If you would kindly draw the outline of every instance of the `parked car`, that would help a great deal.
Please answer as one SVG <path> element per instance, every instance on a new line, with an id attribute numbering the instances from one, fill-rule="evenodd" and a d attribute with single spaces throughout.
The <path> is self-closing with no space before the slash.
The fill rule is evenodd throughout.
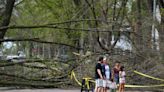
<path id="1" fill-rule="evenodd" d="M 22 52 L 20 53 L 17 54 L 19 55 L 7 55 L 6 58 L 7 61 L 24 61 L 26 57 L 26 55 Z"/>

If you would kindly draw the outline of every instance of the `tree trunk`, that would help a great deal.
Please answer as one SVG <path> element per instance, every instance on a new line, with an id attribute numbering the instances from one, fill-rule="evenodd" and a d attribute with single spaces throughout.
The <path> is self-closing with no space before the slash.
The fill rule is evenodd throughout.
<path id="1" fill-rule="evenodd" d="M 43 60 L 45 57 L 45 44 L 43 44 L 42 47 L 42 53 L 43 51 L 42 56 Z"/>
<path id="2" fill-rule="evenodd" d="M 164 33 L 164 30 L 163 32 L 164 28 L 164 9 L 163 11 L 164 7 L 164 1 L 163 0 L 159 0 L 158 5 L 159 3 L 160 8 L 161 20 L 161 22 L 159 28 L 159 34 L 160 36 L 161 34 L 160 39 L 162 42 L 164 39 L 164 35 L 163 37 Z M 161 48 L 163 48 L 162 46 Z"/>
<path id="3" fill-rule="evenodd" d="M 51 59 L 51 55 L 52 57 L 51 52 L 52 54 L 51 49 L 51 45 L 49 43 L 48 48 L 48 56 L 49 54 L 48 58 Z"/>
<path id="4" fill-rule="evenodd" d="M 141 15 L 141 0 L 137 0 L 137 14 L 136 14 L 137 15 L 136 18 L 137 20 L 136 20 L 136 25 L 135 25 L 135 28 L 134 30 L 139 36 L 136 36 L 134 37 L 134 42 L 137 47 L 137 49 L 140 49 L 140 50 L 144 48 L 142 46 L 143 46 L 142 41 L 144 40 L 142 38 L 143 38 L 143 33 L 142 33 L 142 30 L 141 27 L 142 27 L 141 19 L 142 19 L 142 15 Z M 139 37 L 140 36 L 140 37 Z"/>
<path id="5" fill-rule="evenodd" d="M 12 11 L 14 6 L 15 0 L 5 0 L 7 1 L 4 13 L 2 17 L 2 20 L 0 20 L 0 27 L 7 26 L 9 25 L 11 16 L 12 15 Z M 7 30 L 7 28 L 3 29 L 0 29 L 0 39 L 3 39 Z M 0 44 L 1 44 L 1 43 L 0 42 Z"/>
<path id="6" fill-rule="evenodd" d="M 164 1 L 162 0 L 158 0 L 159 2 L 158 3 L 160 7 L 161 21 L 161 22 L 158 27 L 159 37 L 160 51 L 161 56 L 161 60 L 163 60 L 164 58 L 164 47 L 163 49 L 164 45 L 164 42 L 163 44 L 164 38 L 164 9 L 163 11 L 164 7 Z"/>
<path id="7" fill-rule="evenodd" d="M 33 42 L 29 42 L 29 53 L 28 57 L 32 57 L 33 55 Z"/>
<path id="8" fill-rule="evenodd" d="M 151 50 L 154 43 L 152 43 L 152 36 L 151 38 L 152 32 L 152 28 L 153 22 L 151 25 L 147 25 L 148 27 L 147 26 L 147 31 L 145 35 L 147 37 L 144 37 L 145 41 L 149 41 L 144 43 L 147 45 L 144 47 L 144 48 L 148 50 Z M 147 0 L 147 2 L 146 2 L 148 5 L 148 11 L 145 12 L 148 12 L 148 16 L 146 17 L 150 17 L 148 18 L 152 19 L 147 21 L 153 21 L 153 0 Z"/>

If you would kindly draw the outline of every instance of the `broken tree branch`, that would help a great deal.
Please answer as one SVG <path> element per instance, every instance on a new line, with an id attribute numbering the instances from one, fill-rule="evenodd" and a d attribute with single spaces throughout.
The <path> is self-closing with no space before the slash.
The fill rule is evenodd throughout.
<path id="1" fill-rule="evenodd" d="M 73 46 L 68 44 L 56 42 L 47 41 L 39 40 L 39 38 L 14 38 L 12 39 L 0 39 L 0 42 L 8 42 L 21 41 L 29 41 L 41 43 L 52 44 L 62 45 L 66 46 L 77 49 L 84 49 L 82 48 Z"/>

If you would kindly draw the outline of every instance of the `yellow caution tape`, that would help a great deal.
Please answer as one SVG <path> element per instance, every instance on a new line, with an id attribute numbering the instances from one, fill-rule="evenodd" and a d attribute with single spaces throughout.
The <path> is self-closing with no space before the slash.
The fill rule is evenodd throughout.
<path id="1" fill-rule="evenodd" d="M 136 88 L 151 87 L 164 87 L 164 84 L 160 84 L 158 85 L 125 85 L 125 87 Z"/>
<path id="2" fill-rule="evenodd" d="M 77 83 L 81 86 L 82 86 L 81 82 L 79 82 L 75 75 L 74 71 L 72 71 L 71 74 L 71 79 L 73 79 L 74 78 Z"/>
<path id="3" fill-rule="evenodd" d="M 157 85 L 125 85 L 125 87 L 134 88 L 139 88 L 152 87 L 164 87 L 164 84 L 161 84 Z M 74 77 L 74 79 L 77 83 L 78 85 L 82 86 L 81 81 L 80 83 L 78 79 L 77 79 L 75 74 L 73 70 L 71 73 L 71 79 L 73 79 Z M 156 78 L 148 75 L 146 75 L 142 73 L 135 71 L 134 72 L 136 73 L 144 76 L 147 77 L 157 80 L 159 80 L 163 81 L 163 79 Z M 95 81 L 90 79 L 93 79 L 91 78 L 82 78 L 85 79 L 85 84 L 86 82 L 85 86 L 86 84 L 88 89 L 90 88 L 89 85 L 89 81 L 95 83 Z"/>
<path id="4" fill-rule="evenodd" d="M 73 79 L 74 77 L 74 79 L 77 83 L 78 85 L 82 86 L 81 82 L 77 79 L 75 74 L 73 70 L 71 73 L 71 79 Z M 92 78 L 88 77 L 82 79 L 86 80 L 85 81 L 85 85 L 87 86 L 87 89 L 90 89 L 89 83 Z"/>
<path id="5" fill-rule="evenodd" d="M 138 74 L 145 77 L 150 78 L 155 80 L 164 81 L 164 79 L 156 78 L 142 73 L 137 71 L 134 71 L 134 73 Z"/>

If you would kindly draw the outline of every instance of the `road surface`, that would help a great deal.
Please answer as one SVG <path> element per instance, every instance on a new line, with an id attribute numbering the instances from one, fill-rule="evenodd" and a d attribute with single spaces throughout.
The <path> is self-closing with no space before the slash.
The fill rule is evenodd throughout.
<path id="1" fill-rule="evenodd" d="M 68 89 L 67 90 L 65 89 L 15 89 L 9 88 L 11 89 L 4 88 L 0 88 L 0 92 L 80 92 L 80 90 L 76 89 L 70 89 L 72 90 Z M 152 91 L 124 91 L 127 92 L 154 92 Z M 108 92 L 109 92 L 109 91 L 108 90 Z M 164 92 L 164 91 L 163 90 L 163 92 Z"/>

